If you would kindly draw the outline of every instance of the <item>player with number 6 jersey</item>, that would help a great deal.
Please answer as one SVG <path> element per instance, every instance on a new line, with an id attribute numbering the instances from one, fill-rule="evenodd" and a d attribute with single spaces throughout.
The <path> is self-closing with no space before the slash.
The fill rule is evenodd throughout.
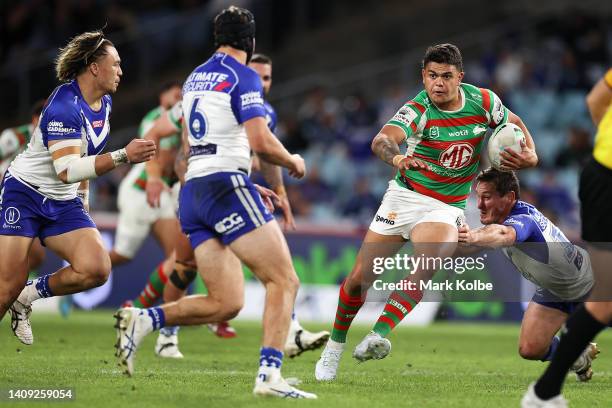
<path id="1" fill-rule="evenodd" d="M 305 173 L 304 160 L 298 155 L 291 155 L 270 131 L 267 125 L 261 81 L 256 72 L 246 66 L 253 55 L 255 43 L 255 22 L 251 11 L 232 6 L 221 11 L 214 19 L 214 36 L 216 52 L 189 75 L 183 86 L 183 106 L 188 164 L 185 186 L 181 189 L 179 213 L 182 229 L 188 235 L 195 254 L 198 270 L 208 289 L 208 295 L 184 297 L 178 301 L 147 309 L 123 308 L 117 312 L 117 357 L 127 373 L 132 374 L 136 349 L 146 334 L 169 325 L 194 325 L 228 320 L 237 315 L 243 305 L 244 283 L 241 261 L 246 264 L 267 289 L 263 320 L 263 336 L 254 394 L 290 398 L 316 398 L 316 395 L 302 391 L 288 384 L 281 375 L 284 347 L 291 319 L 292 309 L 299 283 L 284 236 L 269 210 L 264 204 L 257 188 L 248 178 L 251 162 L 251 149 L 266 161 L 288 168 L 290 175 L 301 179 Z"/>

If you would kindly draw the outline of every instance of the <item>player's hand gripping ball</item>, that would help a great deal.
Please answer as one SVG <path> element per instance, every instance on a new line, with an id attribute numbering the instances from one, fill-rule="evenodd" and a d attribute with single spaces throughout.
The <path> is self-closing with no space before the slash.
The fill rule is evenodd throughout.
<path id="1" fill-rule="evenodd" d="M 519 154 L 522 150 L 522 147 L 526 142 L 525 136 L 520 127 L 512 123 L 505 123 L 495 129 L 488 142 L 488 157 L 493 167 L 498 170 L 504 171 L 508 170 L 501 166 L 501 158 L 500 154 L 508 148 Z"/>

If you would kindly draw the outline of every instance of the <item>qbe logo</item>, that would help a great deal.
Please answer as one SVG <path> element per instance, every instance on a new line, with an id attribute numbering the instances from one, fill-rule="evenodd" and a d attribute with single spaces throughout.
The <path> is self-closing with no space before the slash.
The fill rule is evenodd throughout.
<path id="1" fill-rule="evenodd" d="M 20 213 L 18 209 L 14 207 L 7 207 L 4 213 L 4 217 L 7 224 L 12 225 L 16 224 L 20 219 Z"/>
<path id="2" fill-rule="evenodd" d="M 470 161 L 474 152 L 473 146 L 467 143 L 458 143 L 452 145 L 440 154 L 439 161 L 444 167 L 452 169 L 459 169 L 466 166 Z"/>
<path id="3" fill-rule="evenodd" d="M 246 224 L 243 219 L 238 213 L 234 213 L 215 224 L 215 229 L 219 234 L 227 233 L 242 227 Z"/>

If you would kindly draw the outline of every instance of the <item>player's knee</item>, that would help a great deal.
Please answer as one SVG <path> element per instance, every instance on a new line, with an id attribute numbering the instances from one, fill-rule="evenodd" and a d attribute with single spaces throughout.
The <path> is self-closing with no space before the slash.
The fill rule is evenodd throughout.
<path id="1" fill-rule="evenodd" d="M 86 260 L 81 262 L 78 267 L 79 268 L 78 272 L 86 276 L 87 279 L 93 287 L 102 286 L 107 280 L 111 271 L 111 263 L 110 258 L 106 252 L 98 254 L 97 256 L 91 256 Z"/>
<path id="2" fill-rule="evenodd" d="M 234 318 L 238 315 L 241 310 L 243 306 L 243 298 L 233 299 L 227 302 L 222 305 L 220 314 L 221 316 L 221 320 L 226 321 L 230 320 Z"/>
<path id="3" fill-rule="evenodd" d="M 519 354 L 523 359 L 532 360 L 539 360 L 543 358 L 546 354 L 547 350 L 547 346 L 530 341 L 524 341 L 519 344 Z"/>

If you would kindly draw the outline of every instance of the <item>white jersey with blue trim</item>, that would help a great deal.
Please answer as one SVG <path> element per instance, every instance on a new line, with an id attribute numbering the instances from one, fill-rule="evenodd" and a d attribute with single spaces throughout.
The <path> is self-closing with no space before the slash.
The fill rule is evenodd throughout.
<path id="1" fill-rule="evenodd" d="M 225 53 L 215 53 L 209 60 L 195 69 L 188 77 L 183 86 L 183 112 L 188 133 L 188 139 L 190 147 L 186 180 L 219 172 L 236 171 L 250 172 L 251 163 L 250 145 L 243 124 L 248 120 L 259 116 L 266 118 L 261 80 L 255 71 Z"/>
<path id="2" fill-rule="evenodd" d="M 594 283 L 589 255 L 584 249 L 571 243 L 559 228 L 533 206 L 521 201 L 517 201 L 510 214 L 502 224 L 514 228 L 516 232 L 516 242 L 515 246 L 503 249 L 504 254 L 508 257 L 525 278 L 564 300 L 574 300 L 579 299 L 588 294 Z"/>
<path id="3" fill-rule="evenodd" d="M 69 200 L 75 198 L 79 183 L 65 184 L 58 177 L 53 164 L 52 156 L 48 149 L 49 140 L 82 139 L 81 156 L 90 156 L 99 154 L 106 144 L 110 128 L 110 118 L 112 102 L 109 95 L 103 96 L 100 111 L 93 111 L 84 99 L 75 79 L 55 88 L 41 114 L 39 124 L 35 130 L 25 151 L 15 158 L 8 170 L 15 178 L 33 187 L 40 193 L 50 198 L 58 200 Z"/>

